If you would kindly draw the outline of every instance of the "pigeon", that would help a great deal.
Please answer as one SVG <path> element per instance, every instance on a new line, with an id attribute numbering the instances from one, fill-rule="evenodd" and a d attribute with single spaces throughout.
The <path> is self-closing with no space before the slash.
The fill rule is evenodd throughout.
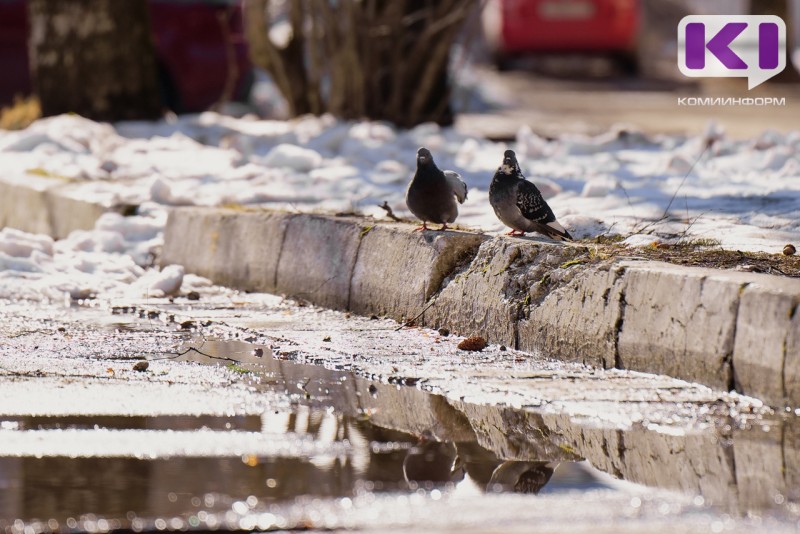
<path id="1" fill-rule="evenodd" d="M 408 187 L 406 194 L 406 203 L 410 211 L 422 221 L 422 226 L 415 230 L 428 230 L 427 222 L 443 224 L 439 231 L 447 230 L 447 223 L 452 223 L 456 220 L 458 213 L 458 203 L 463 203 L 467 198 L 467 187 L 457 172 L 447 170 L 442 171 L 436 165 L 429 150 L 423 147 L 417 151 L 417 169 Z"/>
<path id="2" fill-rule="evenodd" d="M 506 235 L 520 236 L 528 232 L 534 231 L 556 240 L 572 240 L 573 238 L 557 220 L 552 210 L 544 199 L 536 186 L 531 182 L 526 180 L 522 173 L 513 150 L 505 150 L 503 164 L 499 167 L 493 178 L 489 190 L 489 200 L 498 218 L 506 225 L 513 229 Z"/>

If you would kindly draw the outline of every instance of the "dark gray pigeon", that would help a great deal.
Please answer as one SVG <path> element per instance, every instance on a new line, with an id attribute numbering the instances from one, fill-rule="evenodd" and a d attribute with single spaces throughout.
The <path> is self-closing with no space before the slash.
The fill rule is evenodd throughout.
<path id="1" fill-rule="evenodd" d="M 567 231 L 557 220 L 553 212 L 535 185 L 524 178 L 513 150 L 505 150 L 503 164 L 499 167 L 493 178 L 489 190 L 489 200 L 498 218 L 506 225 L 513 229 L 507 235 L 522 235 L 526 232 L 534 231 L 556 240 L 569 240 L 573 239 Z"/>
<path id="2" fill-rule="evenodd" d="M 448 170 L 442 171 L 436 165 L 429 150 L 423 147 L 417 151 L 417 169 L 408 187 L 406 194 L 406 203 L 409 209 L 416 217 L 422 221 L 422 226 L 416 230 L 427 230 L 427 222 L 442 224 L 440 231 L 447 229 L 447 224 L 455 221 L 458 214 L 458 203 L 463 203 L 467 197 L 467 186 L 461 179 L 460 174 Z"/>

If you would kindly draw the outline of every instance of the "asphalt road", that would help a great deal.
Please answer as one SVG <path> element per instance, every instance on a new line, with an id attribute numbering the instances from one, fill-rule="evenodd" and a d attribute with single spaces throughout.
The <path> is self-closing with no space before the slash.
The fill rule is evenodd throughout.
<path id="1" fill-rule="evenodd" d="M 512 139 L 521 126 L 526 125 L 540 135 L 552 137 L 567 133 L 597 134 L 608 130 L 613 124 L 630 124 L 650 134 L 700 134 L 706 130 L 710 121 L 716 122 L 730 136 L 736 138 L 751 138 L 770 128 L 784 133 L 800 128 L 800 84 L 768 82 L 749 91 L 745 78 L 725 79 L 676 79 L 672 81 L 649 80 L 615 75 L 578 77 L 573 69 L 569 76 L 542 75 L 521 64 L 516 70 L 500 72 L 489 66 L 475 67 L 475 80 L 481 91 L 502 102 L 501 106 L 484 111 L 466 111 L 457 117 L 456 125 L 463 131 L 498 139 Z M 785 105 L 754 106 L 750 105 L 681 105 L 678 99 L 707 98 L 785 98 Z"/>

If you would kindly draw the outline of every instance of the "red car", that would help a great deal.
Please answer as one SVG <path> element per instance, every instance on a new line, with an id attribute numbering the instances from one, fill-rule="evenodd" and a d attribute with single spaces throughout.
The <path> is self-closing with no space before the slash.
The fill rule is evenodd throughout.
<path id="1" fill-rule="evenodd" d="M 164 105 L 177 112 L 195 112 L 207 109 L 221 98 L 231 66 L 235 69 L 236 76 L 234 100 L 242 100 L 247 97 L 253 78 L 244 32 L 241 1 L 237 0 L 148 0 L 151 24 L 159 67 L 159 75 Z M 25 96 L 32 92 L 27 49 L 28 27 L 26 0 L 0 0 L 0 92 L 0 106 L 10 104 L 16 95 Z M 233 50 L 234 65 L 229 65 L 230 46 Z"/>
<path id="2" fill-rule="evenodd" d="M 502 67 L 507 60 L 515 56 L 534 53 L 600 53 L 612 55 L 623 61 L 627 59 L 634 61 L 640 21 L 640 5 L 638 0 L 490 0 L 484 10 L 482 18 L 484 32 L 489 47 L 498 65 Z"/>

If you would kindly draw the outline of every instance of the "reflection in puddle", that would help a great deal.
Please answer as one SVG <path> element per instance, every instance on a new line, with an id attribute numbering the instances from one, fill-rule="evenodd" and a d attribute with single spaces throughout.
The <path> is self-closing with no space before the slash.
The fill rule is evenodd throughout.
<path id="1" fill-rule="evenodd" d="M 0 518 L 22 518 L 26 522 L 39 520 L 63 525 L 101 518 L 112 528 L 130 528 L 138 524 L 145 525 L 155 518 L 170 518 L 191 524 L 215 514 L 225 514 L 235 503 L 251 501 L 261 506 L 290 502 L 299 497 L 352 498 L 367 493 L 433 491 L 448 493 L 489 491 L 498 492 L 537 493 L 548 481 L 555 491 L 570 484 L 568 476 L 562 483 L 548 462 L 503 461 L 476 443 L 439 441 L 430 433 L 417 436 L 376 426 L 367 421 L 325 410 L 298 406 L 296 411 L 263 414 L 262 418 L 230 418 L 230 427 L 220 417 L 97 418 L 92 426 L 87 418 L 18 418 L 12 422 L 17 430 L 129 428 L 182 431 L 212 426 L 253 430 L 256 422 L 262 433 L 277 435 L 295 434 L 310 437 L 321 443 L 348 443 L 347 453 L 334 457 L 251 456 L 199 458 L 174 457 L 169 459 L 36 457 L 0 458 Z M 564 468 L 565 473 L 583 471 L 589 487 L 603 487 L 584 463 Z M 11 525 L 0 519 L 0 529 Z M 12 420 L 5 419 L 7 429 Z"/>
<path id="2" fill-rule="evenodd" d="M 584 487 L 604 487 L 588 464 L 567 462 L 554 471 L 558 462 L 505 460 L 479 445 L 474 433 L 453 429 L 466 423 L 455 413 L 448 415 L 442 400 L 417 390 L 370 382 L 348 373 L 273 359 L 268 351 L 240 343 L 204 342 L 201 351 L 189 351 L 178 360 L 225 366 L 244 377 L 258 391 L 280 392 L 294 399 L 291 410 L 268 411 L 258 416 L 169 416 L 147 417 L 83 416 L 55 417 L 0 417 L 0 430 L 17 435 L 35 435 L 37 439 L 62 440 L 66 432 L 90 441 L 110 433 L 129 433 L 144 457 L 131 457 L 130 446 L 115 453 L 57 453 L 41 457 L 21 450 L 18 457 L 0 458 L 0 530 L 12 529 L 16 518 L 41 530 L 56 530 L 63 527 L 89 530 L 212 527 L 243 502 L 249 507 L 292 502 L 300 498 L 354 498 L 368 494 L 414 494 L 419 491 L 442 495 L 506 492 L 536 494 L 548 483 L 551 491 L 573 486 L 575 472 L 582 472 Z M 258 435 L 264 439 L 288 444 L 269 455 L 245 453 L 198 457 L 180 456 L 147 458 L 149 441 L 195 432 L 201 437 L 206 430 L 233 436 Z M 392 396 L 407 389 L 434 400 L 435 419 L 421 415 L 416 423 L 398 420 L 387 424 Z M 312 440 L 321 454 L 307 454 L 308 448 L 291 445 Z M 444 428 L 435 420 L 440 416 L 458 423 L 452 428 Z"/>
<path id="3" fill-rule="evenodd" d="M 257 416 L 61 417 L 0 417 L 0 432 L 4 438 L 24 436 L 51 444 L 46 454 L 27 448 L 0 459 L 0 531 L 24 532 L 25 525 L 38 525 L 30 532 L 72 529 L 95 531 L 141 529 L 293 528 L 301 525 L 280 517 L 275 507 L 316 499 L 335 499 L 338 504 L 375 495 L 425 496 L 434 497 L 504 493 L 528 495 L 614 487 L 609 477 L 580 460 L 579 452 L 606 471 L 632 481 L 686 491 L 715 504 L 744 510 L 768 506 L 777 494 L 795 501 L 798 448 L 788 423 L 769 428 L 727 430 L 726 440 L 713 434 L 669 435 L 638 428 L 627 430 L 581 427 L 577 434 L 559 414 L 549 415 L 504 407 L 474 405 L 403 386 L 370 381 L 350 372 L 273 358 L 268 348 L 237 342 L 206 342 L 172 360 L 227 367 L 257 392 L 289 399 L 290 409 L 269 410 Z M 121 440 L 117 448 L 58 449 L 67 436 L 75 442 L 101 441 L 112 434 Z M 178 437 L 185 440 L 172 449 L 152 446 Z M 253 512 L 253 524 L 230 523 Z M 254 437 L 274 447 L 249 447 Z M 222 436 L 229 438 L 221 445 L 207 443 Z M 197 446 L 181 449 L 188 441 Z"/>

